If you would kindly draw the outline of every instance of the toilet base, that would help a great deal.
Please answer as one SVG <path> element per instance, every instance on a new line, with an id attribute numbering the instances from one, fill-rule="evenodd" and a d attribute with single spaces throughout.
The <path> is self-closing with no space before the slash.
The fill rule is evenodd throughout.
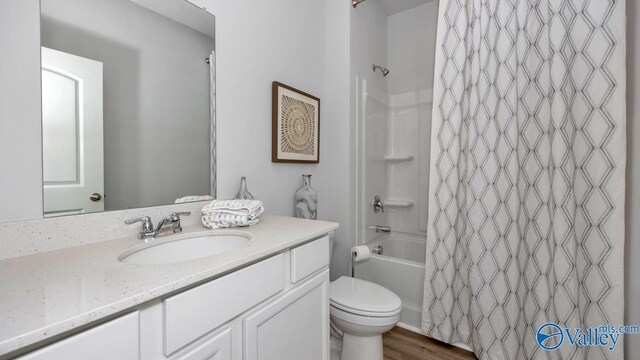
<path id="1" fill-rule="evenodd" d="M 341 360 L 383 360 L 383 344 L 381 335 L 369 336 L 357 336 L 344 333 L 342 347 Z"/>

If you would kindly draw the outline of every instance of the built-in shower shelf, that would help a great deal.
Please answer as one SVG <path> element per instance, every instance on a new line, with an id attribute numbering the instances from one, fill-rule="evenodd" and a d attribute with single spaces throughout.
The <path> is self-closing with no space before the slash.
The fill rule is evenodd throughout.
<path id="1" fill-rule="evenodd" d="M 414 205 L 414 201 L 410 200 L 393 199 L 390 199 L 383 201 L 384 206 L 393 207 L 404 208 L 411 207 Z"/>
<path id="2" fill-rule="evenodd" d="M 384 157 L 385 161 L 392 162 L 399 162 L 410 161 L 414 159 L 415 158 L 413 154 L 394 154 L 390 155 L 387 155 Z"/>

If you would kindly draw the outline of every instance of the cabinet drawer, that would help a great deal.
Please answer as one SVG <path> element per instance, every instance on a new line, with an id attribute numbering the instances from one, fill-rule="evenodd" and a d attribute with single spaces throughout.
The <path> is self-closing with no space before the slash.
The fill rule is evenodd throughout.
<path id="1" fill-rule="evenodd" d="M 227 322 L 250 308 L 284 289 L 284 272 L 283 255 L 278 255 L 177 295 L 164 300 L 165 355 L 169 355 L 201 336 Z"/>
<path id="2" fill-rule="evenodd" d="M 19 358 L 23 360 L 45 360 L 76 359 L 109 360 L 115 359 L 130 360 L 139 359 L 140 349 L 139 326 L 139 312 L 134 312 L 65 339 Z"/>
<path id="3" fill-rule="evenodd" d="M 295 248 L 291 250 L 291 282 L 296 283 L 324 267 L 329 265 L 330 260 L 329 237 L 324 237 L 322 238 Z"/>

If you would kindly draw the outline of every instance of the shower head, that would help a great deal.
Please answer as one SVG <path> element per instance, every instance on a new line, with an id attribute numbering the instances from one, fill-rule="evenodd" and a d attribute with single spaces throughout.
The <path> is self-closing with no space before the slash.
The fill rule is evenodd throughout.
<path id="1" fill-rule="evenodd" d="M 367 0 L 352 0 L 352 4 L 353 8 L 354 8 L 358 7 L 356 6 L 363 2 Z"/>
<path id="2" fill-rule="evenodd" d="M 380 70 L 381 74 L 382 72 L 383 77 L 386 77 L 389 73 L 390 72 L 387 68 L 377 65 L 373 64 L 372 66 L 372 70 L 375 72 L 376 70 Z"/>

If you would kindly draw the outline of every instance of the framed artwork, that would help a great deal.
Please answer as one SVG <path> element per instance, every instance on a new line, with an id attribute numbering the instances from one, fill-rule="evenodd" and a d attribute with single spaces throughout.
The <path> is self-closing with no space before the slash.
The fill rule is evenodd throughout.
<path id="1" fill-rule="evenodd" d="M 274 81 L 272 85 L 272 162 L 295 163 L 319 163 L 320 137 L 320 99 L 314 96 L 278 82 Z"/>

